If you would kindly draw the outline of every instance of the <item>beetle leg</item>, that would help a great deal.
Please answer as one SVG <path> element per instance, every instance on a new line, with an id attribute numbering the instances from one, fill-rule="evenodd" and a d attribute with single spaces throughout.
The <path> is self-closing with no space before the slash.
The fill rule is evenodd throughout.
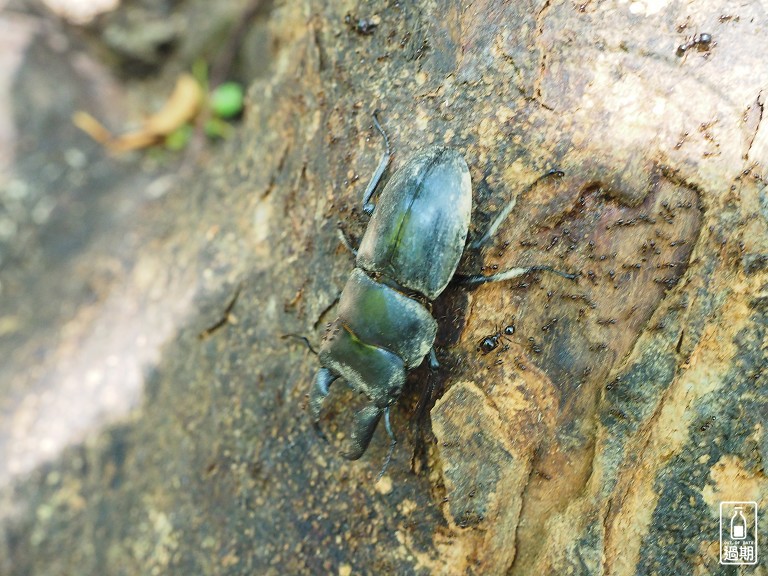
<path id="1" fill-rule="evenodd" d="M 515 195 L 510 201 L 499 213 L 493 221 L 483 236 L 471 243 L 470 247 L 475 249 L 487 244 L 490 239 L 494 236 L 500 226 L 504 222 L 516 205 L 517 201 L 519 195 Z M 524 194 L 532 189 L 543 179 L 553 175 L 559 177 L 565 176 L 563 171 L 556 169 L 551 169 L 538 178 L 523 191 L 519 194 Z"/>
<path id="2" fill-rule="evenodd" d="M 513 279 L 535 271 L 546 271 L 554 273 L 562 277 L 573 280 L 577 278 L 577 274 L 572 274 L 559 271 L 548 266 L 532 266 L 524 268 L 513 268 L 503 272 L 487 276 L 481 275 L 473 275 L 469 276 L 457 275 L 453 278 L 457 283 L 468 286 L 478 286 L 486 283 L 503 281 Z"/>
<path id="3" fill-rule="evenodd" d="M 367 448 L 384 409 L 380 408 L 374 404 L 370 404 L 361 409 L 355 416 L 350 443 L 350 448 L 342 452 L 342 456 L 350 460 L 356 460 L 360 458 Z"/>
<path id="4" fill-rule="evenodd" d="M 376 481 L 380 480 L 383 476 L 391 460 L 397 441 L 391 426 L 390 415 L 390 407 L 388 406 L 384 410 L 385 424 L 386 429 L 391 441 L 388 453 L 383 466 L 377 477 Z"/>
<path id="5" fill-rule="evenodd" d="M 342 244 L 356 257 L 357 257 L 358 250 L 354 247 L 344 231 L 340 223 L 337 228 L 337 234 Z"/>
<path id="6" fill-rule="evenodd" d="M 390 161 L 391 151 L 388 137 L 379 122 L 377 116 L 378 110 L 373 111 L 373 121 L 375 126 L 382 136 L 385 144 L 385 151 L 364 193 L 363 202 L 363 209 L 365 213 L 370 215 L 376 206 L 370 201 L 379 182 Z"/>
<path id="7" fill-rule="evenodd" d="M 435 352 L 434 346 L 430 348 L 429 355 L 429 361 L 428 359 L 430 369 L 435 370 L 439 369 L 440 365 Z"/>
<path id="8" fill-rule="evenodd" d="M 314 355 L 318 354 L 314 348 L 309 341 L 307 337 L 297 334 L 290 333 L 281 335 L 281 339 L 294 338 L 298 339 L 303 341 L 306 346 Z"/>
<path id="9" fill-rule="evenodd" d="M 313 428 L 320 437 L 327 441 L 327 439 L 319 426 L 320 413 L 324 399 L 328 395 L 330 386 L 338 377 L 326 368 L 320 368 L 316 374 L 309 395 L 309 409 L 312 419 Z"/>

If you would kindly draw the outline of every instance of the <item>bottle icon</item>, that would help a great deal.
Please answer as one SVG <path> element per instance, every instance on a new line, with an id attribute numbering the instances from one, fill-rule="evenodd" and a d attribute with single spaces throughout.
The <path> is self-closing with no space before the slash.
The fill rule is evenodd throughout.
<path id="1" fill-rule="evenodd" d="M 730 522 L 731 528 L 731 539 L 738 540 L 746 539 L 746 530 L 747 522 L 742 511 L 742 507 L 735 507 L 733 515 Z"/>

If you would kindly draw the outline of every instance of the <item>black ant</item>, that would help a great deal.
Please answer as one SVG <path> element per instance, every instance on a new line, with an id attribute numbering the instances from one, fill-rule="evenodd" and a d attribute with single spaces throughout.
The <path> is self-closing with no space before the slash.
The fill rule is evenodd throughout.
<path id="1" fill-rule="evenodd" d="M 376 17 L 372 18 L 359 18 L 353 17 L 349 12 L 345 17 L 345 23 L 354 31 L 361 35 L 370 35 L 374 33 L 374 29 L 378 26 L 378 20 Z"/>
<path id="2" fill-rule="evenodd" d="M 479 344 L 477 350 L 485 354 L 487 354 L 497 348 L 502 340 L 510 340 L 505 336 L 510 336 L 514 334 L 515 330 L 515 326 L 510 324 L 500 331 L 498 330 L 493 334 L 482 339 Z M 509 349 L 508 345 L 505 345 L 504 350 Z"/>
<path id="3" fill-rule="evenodd" d="M 711 47 L 712 39 L 712 35 L 708 33 L 702 33 L 693 36 L 683 44 L 679 45 L 676 52 L 677 56 L 681 57 L 689 50 L 695 46 L 699 51 L 707 51 Z"/>

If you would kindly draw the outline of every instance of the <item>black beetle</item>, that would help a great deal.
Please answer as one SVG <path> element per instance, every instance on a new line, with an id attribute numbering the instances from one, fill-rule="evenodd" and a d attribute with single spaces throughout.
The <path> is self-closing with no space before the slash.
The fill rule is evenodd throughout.
<path id="1" fill-rule="evenodd" d="M 372 215 L 356 254 L 356 265 L 340 297 L 337 319 L 329 326 L 318 354 L 322 366 L 316 374 L 309 396 L 309 408 L 315 428 L 322 437 L 319 425 L 321 408 L 330 386 L 338 378 L 344 379 L 353 390 L 366 396 L 368 403 L 355 415 L 349 449 L 342 453 L 347 459 L 358 459 L 365 451 L 383 414 L 391 441 L 390 456 L 396 442 L 389 421 L 389 408 L 400 396 L 408 371 L 419 366 L 428 354 L 433 367 L 438 365 L 432 348 L 438 326 L 430 311 L 430 303 L 440 295 L 453 278 L 465 245 L 472 211 L 472 189 L 468 166 L 459 152 L 444 146 L 431 147 L 417 154 L 396 171 L 384 188 L 374 211 L 370 199 L 389 161 L 389 142 L 374 113 L 374 123 L 384 138 L 386 151 L 364 195 L 364 210 Z M 462 277 L 459 281 L 470 286 L 513 278 L 535 270 L 550 270 L 573 280 L 574 275 L 557 272 L 545 266 L 510 269 L 499 274 Z M 509 210 L 500 212 L 504 219 Z M 499 227 L 495 221 L 490 229 Z"/>

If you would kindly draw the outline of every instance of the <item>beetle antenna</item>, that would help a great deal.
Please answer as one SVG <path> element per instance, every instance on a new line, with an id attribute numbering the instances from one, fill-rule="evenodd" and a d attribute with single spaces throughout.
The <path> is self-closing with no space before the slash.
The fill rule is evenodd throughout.
<path id="1" fill-rule="evenodd" d="M 281 335 L 281 339 L 294 338 L 302 340 L 307 347 L 312 353 L 316 355 L 318 354 L 309 341 L 306 337 L 298 334 L 289 333 L 291 334 L 285 334 Z"/>
<path id="2" fill-rule="evenodd" d="M 376 479 L 376 483 L 383 477 L 390 462 L 397 442 L 391 427 L 390 414 L 390 407 L 388 406 L 384 411 L 386 432 L 390 436 L 391 441 L 388 453 L 383 466 Z"/>
<path id="3" fill-rule="evenodd" d="M 378 119 L 379 110 L 377 109 L 372 113 L 374 125 L 383 137 L 385 145 L 385 151 L 364 193 L 363 202 L 363 209 L 366 214 L 371 214 L 376 206 L 370 202 L 372 196 L 384 173 L 390 161 L 391 155 L 391 150 L 389 140 Z"/>

